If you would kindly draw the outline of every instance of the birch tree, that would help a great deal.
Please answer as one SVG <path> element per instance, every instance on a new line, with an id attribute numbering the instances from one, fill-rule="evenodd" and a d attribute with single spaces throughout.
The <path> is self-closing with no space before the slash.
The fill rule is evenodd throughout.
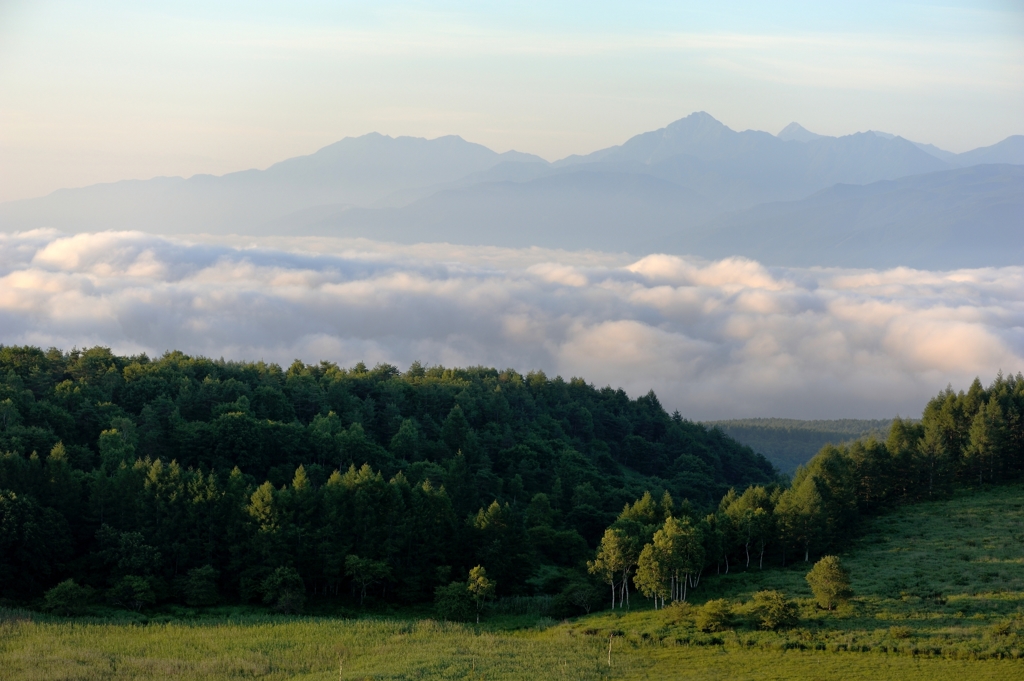
<path id="1" fill-rule="evenodd" d="M 659 542 L 645 545 L 638 558 L 636 573 L 633 580 L 639 591 L 648 597 L 654 599 L 655 608 L 659 608 L 659 600 L 663 608 L 666 596 L 670 596 L 670 579 L 672 571 L 671 561 L 672 557 Z"/>
<path id="2" fill-rule="evenodd" d="M 480 611 L 483 603 L 493 598 L 496 588 L 496 584 L 487 577 L 486 569 L 482 566 L 478 565 L 471 569 L 467 582 L 467 589 L 476 605 L 476 621 L 479 625 L 480 617 Z"/>
<path id="3" fill-rule="evenodd" d="M 621 575 L 627 574 L 628 566 L 630 540 L 622 531 L 610 527 L 605 532 L 599 545 L 595 559 L 587 563 L 588 571 L 602 579 L 602 581 L 610 586 L 612 599 L 610 608 L 615 609 L 616 597 L 616 586 Z"/>

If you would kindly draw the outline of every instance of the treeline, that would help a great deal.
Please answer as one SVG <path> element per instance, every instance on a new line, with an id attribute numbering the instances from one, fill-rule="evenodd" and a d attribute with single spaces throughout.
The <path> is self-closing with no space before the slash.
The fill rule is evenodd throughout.
<path id="1" fill-rule="evenodd" d="M 741 568 L 761 568 L 767 563 L 785 564 L 789 560 L 803 560 L 839 549 L 851 539 L 860 518 L 900 504 L 950 495 L 958 485 L 973 485 L 1018 480 L 1024 475 L 1024 376 L 1004 377 L 1000 374 L 987 390 L 976 378 L 966 393 L 947 389 L 928 402 L 919 421 L 894 418 L 885 441 L 869 437 L 845 445 L 827 445 L 805 466 L 798 468 L 790 485 L 751 485 L 741 495 L 730 489 L 714 513 L 702 515 L 687 505 L 680 513 L 668 495 L 659 503 L 649 494 L 625 509 L 605 533 L 589 570 L 611 587 L 610 604 L 627 603 L 631 586 L 658 601 L 686 599 L 686 589 L 698 586 L 703 575 Z"/>
<path id="2" fill-rule="evenodd" d="M 557 592 L 585 578 L 585 562 L 620 509 L 649 490 L 691 500 L 695 508 L 711 509 L 729 488 L 775 484 L 778 474 L 768 461 L 720 432 L 666 413 L 653 393 L 632 400 L 621 390 L 594 387 L 580 380 L 483 368 L 452 369 L 414 364 L 404 373 L 392 366 L 290 365 L 217 361 L 171 352 L 160 358 L 116 356 L 103 347 L 71 352 L 0 346 L 0 598 L 26 602 L 55 587 L 73 602 L 77 589 L 124 608 L 173 601 L 201 605 L 227 601 L 270 602 L 292 608 L 302 597 L 411 602 L 433 599 L 435 587 L 465 578 L 476 565 L 485 566 L 500 595 Z"/>

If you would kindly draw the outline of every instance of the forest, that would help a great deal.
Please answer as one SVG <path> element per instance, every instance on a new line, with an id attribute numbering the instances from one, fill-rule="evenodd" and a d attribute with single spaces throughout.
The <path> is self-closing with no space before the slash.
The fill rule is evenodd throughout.
<path id="1" fill-rule="evenodd" d="M 276 578 L 276 593 L 305 593 L 310 599 L 342 597 L 409 603 L 433 599 L 435 587 L 465 577 L 475 565 L 485 565 L 501 595 L 557 590 L 584 565 L 605 529 L 624 505 L 650 490 L 710 507 L 731 487 L 776 483 L 779 475 L 765 459 L 719 432 L 666 413 L 652 393 L 634 400 L 620 390 L 594 388 L 581 380 L 479 368 L 357 366 L 245 363 L 214 361 L 171 352 L 159 359 L 116 356 L 103 347 L 65 352 L 27 347 L 1 347 L 0 364 L 0 598 L 24 602 L 69 579 L 110 602 L 133 607 L 169 601 L 209 604 L 223 600 L 261 603 Z"/>
<path id="2" fill-rule="evenodd" d="M 894 420 L 887 438 L 826 447 L 787 481 L 761 456 L 722 433 L 665 411 L 653 393 L 631 400 L 623 391 L 532 373 L 475 368 L 364 366 L 244 363 L 167 354 L 159 359 L 114 356 L 107 348 L 66 351 L 2 346 L 0 359 L 0 597 L 10 603 L 38 603 L 69 615 L 89 601 L 132 610 L 163 604 L 261 603 L 290 613 L 330 603 L 349 607 L 433 603 L 454 618 L 469 619 L 468 599 L 552 596 L 564 616 L 627 604 L 637 591 L 657 602 L 682 599 L 718 574 L 813 559 L 844 545 L 863 518 L 907 502 L 944 498 L 958 486 L 1018 479 L 1024 471 L 1024 376 L 999 377 L 986 389 L 977 379 L 966 392 L 943 391 L 928 403 L 919 421 Z"/>

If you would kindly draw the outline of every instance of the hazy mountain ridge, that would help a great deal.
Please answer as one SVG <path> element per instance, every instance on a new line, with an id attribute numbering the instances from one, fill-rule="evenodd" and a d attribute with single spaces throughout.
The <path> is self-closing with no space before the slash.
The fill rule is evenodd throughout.
<path id="1" fill-rule="evenodd" d="M 437 192 L 404 206 L 386 209 L 338 208 L 332 212 L 294 214 L 286 219 L 295 233 L 354 237 L 371 235 L 377 239 L 409 243 L 431 240 L 476 245 L 577 248 L 584 242 L 588 248 L 611 251 L 684 253 L 716 258 L 741 255 L 772 265 L 801 266 L 892 267 L 902 265 L 926 269 L 1014 265 L 1024 261 L 1024 166 L 990 165 L 942 171 L 864 185 L 837 184 L 797 201 L 764 203 L 744 210 L 721 214 L 720 204 L 697 192 L 648 174 L 601 171 L 598 163 L 572 173 L 555 174 L 520 182 L 485 182 Z M 559 229 L 566 224 L 585 225 L 585 231 Z"/>
<path id="2" fill-rule="evenodd" d="M 983 147 L 958 154 L 940 148 L 932 144 L 909 141 L 917 148 L 955 167 L 966 167 L 974 165 L 995 163 L 1024 164 L 1024 135 L 1014 135 L 987 147 Z M 809 142 L 823 139 L 841 139 L 811 132 L 794 121 L 778 133 L 777 137 L 786 141 Z M 871 130 L 866 132 L 887 140 L 905 139 L 897 135 L 879 131 Z"/>
<path id="3" fill-rule="evenodd" d="M 710 258 L 740 255 L 775 265 L 798 266 L 821 265 L 882 268 L 904 266 L 926 269 L 1020 265 L 1024 259 L 1024 166 L 1003 164 L 977 166 L 860 185 L 836 185 L 799 201 L 766 204 L 716 218 L 696 232 L 658 244 L 666 251 L 683 248 Z"/>
<path id="4" fill-rule="evenodd" d="M 397 192 L 450 182 L 510 160 L 547 163 L 538 157 L 513 151 L 501 154 L 453 135 L 430 140 L 408 137 L 391 138 L 374 132 L 357 138 L 347 138 L 309 155 L 284 160 L 264 170 L 246 170 L 220 176 L 198 175 L 187 178 L 156 178 L 152 180 L 132 180 L 57 191 L 45 197 L 0 204 L 0 228 L 20 229 L 50 226 L 77 232 L 107 229 L 138 229 L 168 234 L 192 232 L 251 233 L 262 223 L 276 220 L 288 214 L 320 206 L 342 204 L 368 205 Z"/>
<path id="5" fill-rule="evenodd" d="M 949 262 L 926 237 L 923 250 L 896 263 L 927 267 L 986 263 L 990 251 L 1004 260 L 1020 251 L 1015 236 L 1020 198 L 1017 176 L 1007 169 L 983 173 L 985 180 L 954 174 L 950 185 L 927 188 L 934 174 L 996 161 L 1024 164 L 1024 136 L 1014 136 L 992 146 L 958 155 L 892 135 L 869 131 L 841 137 L 820 136 L 794 123 L 776 135 L 758 131 L 734 131 L 702 111 L 662 128 L 634 136 L 620 145 L 550 163 L 536 156 L 512 151 L 500 154 L 456 136 L 427 139 L 372 134 L 342 140 L 309 155 L 288 159 L 263 170 L 248 170 L 217 177 L 209 175 L 122 182 L 59 191 L 42 198 L 0 204 L 0 230 L 52 227 L 68 231 L 132 229 L 161 233 L 305 234 L 354 236 L 401 241 L 443 241 L 510 246 L 547 246 L 645 252 L 655 249 L 713 257 L 742 254 L 776 264 L 883 266 L 871 245 L 924 237 L 930 227 L 964 239 L 973 219 L 985 234 L 1009 236 L 1010 244 L 974 239 L 966 250 L 943 237 L 949 253 L 974 255 Z M 879 233 L 837 258 L 834 247 L 851 234 L 873 230 Z M 847 188 L 910 177 L 931 178 L 858 194 Z M 767 243 L 789 243 L 802 239 L 781 261 Z M 870 228 L 855 220 L 876 219 Z"/>
<path id="6" fill-rule="evenodd" d="M 367 236 L 382 240 L 409 243 L 434 240 L 465 244 L 522 247 L 537 246 L 572 249 L 586 243 L 592 248 L 611 250 L 653 247 L 656 242 L 670 238 L 682 223 L 695 228 L 718 211 L 703 195 L 652 175 L 606 172 L 590 169 L 521 181 L 484 182 L 465 187 L 441 190 L 405 206 L 375 209 L 349 208 L 298 225 L 299 215 L 292 227 L 308 235 Z M 571 222 L 587 225 L 585 235 L 564 232 L 560 227 Z"/>

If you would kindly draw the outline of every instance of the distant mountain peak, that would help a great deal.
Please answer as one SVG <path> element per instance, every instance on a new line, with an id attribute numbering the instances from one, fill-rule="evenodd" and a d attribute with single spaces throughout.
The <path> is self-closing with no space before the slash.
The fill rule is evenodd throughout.
<path id="1" fill-rule="evenodd" d="M 705 111 L 696 111 L 674 122 L 679 123 L 686 121 L 703 122 L 710 122 L 719 125 L 723 125 L 721 122 Z"/>
<path id="2" fill-rule="evenodd" d="M 814 133 L 808 130 L 796 122 L 792 122 L 780 131 L 780 132 L 775 136 L 784 141 L 808 142 L 826 137 L 826 136 Z"/>
<path id="3" fill-rule="evenodd" d="M 668 132 L 683 129 L 689 131 L 693 131 L 705 129 L 708 130 L 720 131 L 729 128 L 706 112 L 702 111 L 698 111 L 671 123 L 661 130 Z"/>
<path id="4" fill-rule="evenodd" d="M 616 149 L 616 155 L 645 163 L 650 163 L 669 156 L 716 144 L 724 137 L 737 134 L 705 111 L 695 112 L 660 129 L 635 136 Z"/>

